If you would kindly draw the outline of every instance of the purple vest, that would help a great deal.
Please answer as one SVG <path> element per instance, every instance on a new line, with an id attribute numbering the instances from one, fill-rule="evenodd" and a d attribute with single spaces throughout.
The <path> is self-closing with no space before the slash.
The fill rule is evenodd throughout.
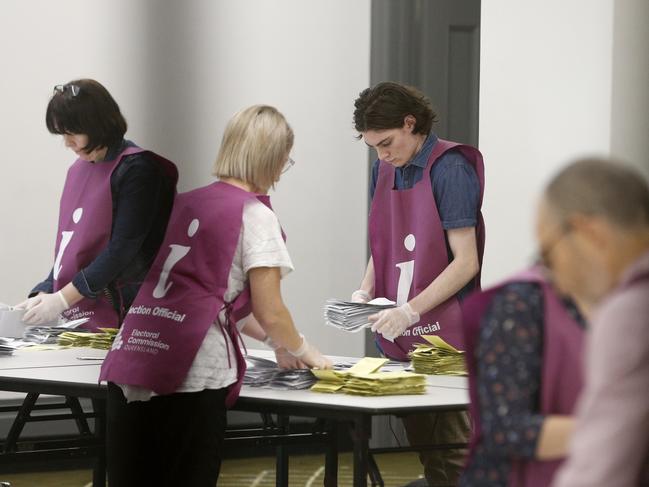
<path id="1" fill-rule="evenodd" d="M 255 197 L 271 208 L 268 196 L 257 195 L 223 182 L 216 182 L 209 185 L 177 196 L 163 244 L 102 366 L 100 380 L 146 388 L 162 395 L 173 394 L 182 384 L 209 328 L 215 321 L 221 310 L 225 310 L 226 322 L 221 324 L 234 345 L 238 371 L 238 380 L 230 389 L 226 405 L 232 405 L 238 396 L 246 366 L 239 345 L 240 337 L 236 328 L 236 321 L 248 315 L 251 309 L 248 287 L 232 302 L 224 302 L 228 279 L 240 234 L 244 204 Z"/>
<path id="2" fill-rule="evenodd" d="M 175 165 L 162 157 L 138 147 L 128 147 L 113 160 L 97 163 L 79 159 L 69 168 L 61 198 L 58 229 L 55 247 L 55 261 L 53 267 L 53 291 L 58 291 L 70 283 L 79 271 L 89 265 L 108 244 L 111 234 L 113 205 L 112 207 L 111 175 L 125 156 L 145 152 L 154 157 L 162 166 L 175 185 L 178 176 Z M 120 317 L 105 293 L 94 299 L 84 298 L 62 314 L 69 320 L 86 317 L 90 319 L 82 328 L 93 330 L 102 327 L 118 327 Z M 117 283 L 118 291 L 120 286 L 126 283 Z"/>
<path id="3" fill-rule="evenodd" d="M 474 424 L 470 444 L 469 463 L 472 458 L 481 439 L 481 423 L 479 413 L 479 400 L 477 390 L 477 373 L 476 352 L 479 335 L 480 322 L 487 310 L 494 296 L 503 287 L 512 282 L 526 282 L 537 283 L 542 287 L 544 300 L 543 355 L 541 377 L 540 400 L 538 412 L 544 415 L 573 415 L 575 405 L 582 386 L 582 351 L 584 336 L 584 331 L 567 312 L 563 304 L 538 268 L 534 267 L 514 276 L 489 290 L 471 295 L 462 305 L 467 364 L 469 375 L 470 412 Z M 512 487 L 542 487 L 550 485 L 555 473 L 562 461 L 558 460 L 551 461 L 529 460 L 531 461 L 513 461 L 509 484 Z"/>
<path id="4" fill-rule="evenodd" d="M 475 148 L 439 139 L 430 154 L 422 179 L 409 190 L 393 190 L 395 167 L 381 161 L 379 168 L 378 178 L 369 216 L 369 241 L 375 272 L 374 295 L 391 299 L 401 305 L 420 293 L 434 281 L 449 264 L 444 231 L 433 194 L 429 174 L 434 163 L 450 149 L 457 149 L 474 166 L 480 185 L 480 207 L 484 188 L 484 167 L 481 154 Z M 457 348 L 462 349 L 461 309 L 457 298 L 453 297 L 421 316 L 420 321 L 409 328 L 392 343 L 379 334 L 377 337 L 385 354 L 392 359 L 408 360 L 408 352 L 414 348 L 414 344 L 423 342 L 421 335 L 437 334 Z M 476 233 L 479 259 L 482 264 L 485 235 L 484 221 L 479 211 Z M 478 274 L 475 282 L 479 286 L 480 278 Z"/>

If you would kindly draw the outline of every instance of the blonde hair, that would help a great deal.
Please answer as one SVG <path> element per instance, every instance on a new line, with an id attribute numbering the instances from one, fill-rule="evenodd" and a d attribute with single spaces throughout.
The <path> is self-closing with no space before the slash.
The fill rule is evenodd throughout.
<path id="1" fill-rule="evenodd" d="M 236 178 L 263 190 L 273 187 L 280 175 L 293 144 L 294 135 L 284 116 L 274 107 L 266 105 L 254 105 L 235 114 L 229 122 L 225 129 L 220 149 L 215 162 L 213 174 L 219 178 L 228 177 Z"/>

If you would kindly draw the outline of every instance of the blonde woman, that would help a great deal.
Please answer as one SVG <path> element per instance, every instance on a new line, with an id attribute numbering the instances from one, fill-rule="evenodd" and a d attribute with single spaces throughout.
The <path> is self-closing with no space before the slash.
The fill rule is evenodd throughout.
<path id="1" fill-rule="evenodd" d="M 214 169 L 219 181 L 177 197 L 163 245 L 102 368 L 101 379 L 109 382 L 107 449 L 109 484 L 114 485 L 215 485 L 220 468 L 227 407 L 237 399 L 245 367 L 238 329 L 277 348 L 278 361 L 285 366 L 331 367 L 331 362 L 307 342 L 297 331 L 280 294 L 280 279 L 293 269 L 278 219 L 272 210 L 267 192 L 292 163 L 289 154 L 293 144 L 293 133 L 282 114 L 270 106 L 256 105 L 237 113 L 226 128 Z"/>

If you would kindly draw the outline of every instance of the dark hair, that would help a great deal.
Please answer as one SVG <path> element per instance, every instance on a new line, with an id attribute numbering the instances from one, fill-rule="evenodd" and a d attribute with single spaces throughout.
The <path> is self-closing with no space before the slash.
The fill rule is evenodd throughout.
<path id="1" fill-rule="evenodd" d="M 82 149 L 86 152 L 90 152 L 98 148 L 109 147 L 121 141 L 127 129 L 127 123 L 120 111 L 119 106 L 104 86 L 92 79 L 80 79 L 55 87 L 54 93 L 48 104 L 46 114 L 46 125 L 51 134 L 84 134 L 88 136 L 88 144 Z"/>
<path id="2" fill-rule="evenodd" d="M 631 229 L 649 226 L 649 184 L 642 174 L 631 166 L 618 161 L 600 158 L 584 158 L 574 162 L 560 171 L 548 184 L 545 193 L 548 203 L 558 212 L 557 216 L 561 218 L 564 222 L 574 214 L 581 214 L 601 217 L 622 228 Z"/>
<path id="3" fill-rule="evenodd" d="M 420 91 L 416 88 L 393 82 L 382 82 L 373 87 L 363 90 L 355 101 L 354 121 L 355 129 L 359 132 L 364 132 L 368 130 L 383 130 L 403 127 L 405 117 L 410 114 L 417 120 L 412 133 L 429 135 L 433 123 L 437 121 L 437 115 L 434 111 L 430 100 Z"/>

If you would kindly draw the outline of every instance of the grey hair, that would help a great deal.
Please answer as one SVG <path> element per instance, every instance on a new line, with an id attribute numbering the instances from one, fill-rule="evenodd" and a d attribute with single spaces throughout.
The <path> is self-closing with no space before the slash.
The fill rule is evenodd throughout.
<path id="1" fill-rule="evenodd" d="M 623 162 L 601 158 L 584 158 L 570 164 L 553 177 L 545 191 L 546 201 L 556 212 L 563 224 L 567 224 L 569 217 L 576 214 L 602 217 L 615 225 L 625 229 L 633 229 L 641 227 L 649 227 L 649 184 L 643 175 L 634 168 Z"/>

